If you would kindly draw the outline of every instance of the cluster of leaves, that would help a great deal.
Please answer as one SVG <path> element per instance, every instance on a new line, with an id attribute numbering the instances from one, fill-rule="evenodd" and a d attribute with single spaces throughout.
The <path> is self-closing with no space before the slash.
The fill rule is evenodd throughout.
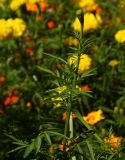
<path id="1" fill-rule="evenodd" d="M 15 12 L 10 10 L 8 1 L 6 0 L 5 7 L 0 9 L 0 18 L 6 18 L 4 19 L 20 17 L 24 19 L 27 25 L 27 31 L 20 39 L 9 39 L 4 41 L 0 41 L 0 76 L 5 76 L 5 82 L 0 84 L 0 89 L 1 93 L 0 98 L 0 131 L 0 160 L 18 159 L 22 159 L 22 157 L 31 160 L 40 159 L 51 160 L 70 159 L 74 157 L 78 160 L 86 159 L 87 160 L 119 160 L 125 160 L 124 147 L 124 140 L 121 148 L 119 148 L 118 152 L 114 152 L 104 144 L 102 139 L 106 136 L 108 136 L 113 133 L 124 138 L 125 134 L 124 126 L 125 128 L 125 78 L 124 74 L 125 68 L 125 56 L 124 52 L 125 48 L 124 44 L 119 44 L 115 41 L 113 36 L 117 30 L 123 28 L 125 23 L 123 11 L 119 7 L 120 1 L 106 1 L 102 0 L 98 2 L 103 11 L 102 16 L 104 20 L 102 27 L 93 32 L 84 34 L 84 38 L 82 41 L 79 33 L 75 32 L 73 36 L 80 41 L 80 49 L 76 49 L 73 45 L 70 49 L 64 41 L 71 32 L 71 24 L 75 15 L 76 10 L 69 0 L 48 1 L 51 7 L 61 4 L 61 7 L 57 10 L 53 12 L 48 12 L 36 14 L 27 12 L 25 6 L 21 6 L 19 10 Z M 87 84 L 94 93 L 81 91 L 72 89 L 72 85 L 74 77 L 74 70 L 67 63 L 67 56 L 73 52 L 84 53 L 88 52 L 91 56 L 93 61 L 93 66 L 96 67 L 96 75 L 95 73 L 95 69 L 87 70 L 82 76 L 78 76 L 77 79 L 76 84 L 81 86 Z M 70 97 L 72 91 L 73 91 L 72 112 L 76 114 L 77 118 L 74 122 L 74 137 L 71 138 L 68 152 L 59 149 L 59 145 L 69 139 L 69 134 L 65 135 L 64 134 L 65 123 L 61 120 L 62 113 L 67 110 L 66 105 Z M 105 120 L 102 122 L 91 128 L 83 119 L 81 115 L 85 115 L 90 112 L 99 108 L 103 109 L 105 116 Z M 5 98 L 15 93 L 19 96 L 19 102 L 5 106 L 4 105 Z M 57 101 L 63 105 L 59 108 L 53 108 L 54 101 L 51 98 L 66 97 L 63 102 L 59 100 Z M 59 94 L 53 88 L 64 85 L 68 86 L 68 90 Z M 116 67 L 111 67 L 109 63 L 111 59 L 117 59 L 119 63 Z M 52 29 L 47 28 L 47 22 L 52 19 L 56 26 Z M 36 19 L 37 16 L 42 16 L 42 21 L 38 22 Z M 116 22 L 117 17 L 121 18 L 121 23 Z M 101 133 L 103 128 L 105 128 L 105 133 Z M 30 102 L 30 106 L 26 103 Z M 95 39 L 92 41 L 89 39 Z M 64 68 L 63 64 L 66 64 Z M 110 134 L 111 127 L 112 129 Z"/>

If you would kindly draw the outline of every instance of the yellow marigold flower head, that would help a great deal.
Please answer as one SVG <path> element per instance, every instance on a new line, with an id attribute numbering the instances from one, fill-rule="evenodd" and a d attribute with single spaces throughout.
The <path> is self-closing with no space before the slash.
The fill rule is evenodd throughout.
<path id="1" fill-rule="evenodd" d="M 14 11 L 15 11 L 22 5 L 27 1 L 25 0 L 12 0 L 10 4 L 10 8 Z"/>
<path id="2" fill-rule="evenodd" d="M 115 40 L 120 43 L 121 43 L 125 42 L 125 29 L 124 29 L 117 31 L 115 35 Z"/>
<path id="3" fill-rule="evenodd" d="M 94 111 L 89 113 L 88 114 L 87 116 L 83 116 L 83 117 L 89 124 L 93 125 L 104 119 L 103 112 L 103 111 L 99 109 L 98 111 Z"/>
<path id="4" fill-rule="evenodd" d="M 81 74 L 86 70 L 88 70 L 90 68 L 92 59 L 86 54 L 81 54 L 79 64 L 78 73 Z M 78 57 L 75 53 L 74 55 L 70 56 L 68 60 L 69 64 L 71 65 L 76 69 L 78 62 Z"/>
<path id="5" fill-rule="evenodd" d="M 102 22 L 101 16 L 98 14 L 94 15 L 93 13 L 85 13 L 84 16 L 84 22 L 83 31 L 87 32 L 93 29 L 97 29 L 100 25 Z M 72 25 L 73 29 L 76 31 L 80 31 L 81 27 L 80 22 L 78 18 L 76 18 Z"/>
<path id="6" fill-rule="evenodd" d="M 4 40 L 5 39 L 10 35 L 12 30 L 11 27 L 10 27 L 5 19 L 0 19 L 0 40 Z"/>
<path id="7" fill-rule="evenodd" d="M 108 137 L 104 138 L 104 142 L 107 143 L 109 143 L 110 144 L 112 149 L 116 149 L 115 150 L 119 148 L 121 144 L 122 137 L 118 137 L 118 136 L 111 135 L 111 136 L 107 138 Z"/>
<path id="8" fill-rule="evenodd" d="M 84 8 L 88 6 L 93 5 L 95 4 L 95 0 L 79 0 L 78 5 L 80 8 Z"/>
<path id="9" fill-rule="evenodd" d="M 33 3 L 40 2 L 40 0 L 26 0 L 26 3 Z"/>
<path id="10" fill-rule="evenodd" d="M 79 42 L 77 39 L 71 36 L 70 37 L 66 39 L 66 43 L 70 46 L 78 46 Z"/>
<path id="11" fill-rule="evenodd" d="M 21 18 L 16 18 L 13 22 L 13 27 L 12 25 L 13 31 L 13 37 L 16 37 L 14 38 L 18 37 L 22 36 L 22 35 L 26 29 L 26 25 L 24 21 L 25 20 L 19 19 Z"/>
<path id="12" fill-rule="evenodd" d="M 114 59 L 109 62 L 109 66 L 114 67 L 118 65 L 119 63 L 119 61 L 115 59 Z"/>

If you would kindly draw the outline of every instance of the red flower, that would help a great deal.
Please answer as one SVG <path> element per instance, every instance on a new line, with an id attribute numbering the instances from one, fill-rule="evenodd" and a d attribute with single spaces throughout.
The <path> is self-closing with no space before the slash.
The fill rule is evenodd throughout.
<path id="1" fill-rule="evenodd" d="M 90 91 L 91 89 L 88 85 L 84 85 L 81 89 L 81 90 L 86 91 Z"/>
<path id="2" fill-rule="evenodd" d="M 5 81 L 5 77 L 4 76 L 0 76 L 0 84 L 4 83 Z"/>
<path id="3" fill-rule="evenodd" d="M 12 95 L 8 97 L 3 101 L 3 104 L 5 107 L 18 102 L 19 101 L 19 97 L 16 95 Z"/>
<path id="4" fill-rule="evenodd" d="M 6 106 L 7 106 L 11 104 L 11 97 L 8 97 L 4 100 L 3 105 Z"/>
<path id="5" fill-rule="evenodd" d="M 42 20 L 42 16 L 37 16 L 36 18 L 37 22 L 41 22 Z"/>
<path id="6" fill-rule="evenodd" d="M 55 22 L 51 20 L 52 21 L 48 21 L 47 25 L 49 29 L 53 29 L 55 26 Z"/>

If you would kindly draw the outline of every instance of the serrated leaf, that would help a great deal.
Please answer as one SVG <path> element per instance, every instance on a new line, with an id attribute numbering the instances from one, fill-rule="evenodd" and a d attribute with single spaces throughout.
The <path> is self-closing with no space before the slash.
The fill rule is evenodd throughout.
<path id="1" fill-rule="evenodd" d="M 24 158 L 26 158 L 33 150 L 35 148 L 34 143 L 33 141 L 25 150 L 23 157 Z"/>

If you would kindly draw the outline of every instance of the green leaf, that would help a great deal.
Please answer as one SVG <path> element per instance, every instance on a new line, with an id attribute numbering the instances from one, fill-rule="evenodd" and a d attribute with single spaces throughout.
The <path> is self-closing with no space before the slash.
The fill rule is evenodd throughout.
<path id="1" fill-rule="evenodd" d="M 35 149 L 36 151 L 36 155 L 39 151 L 41 146 L 43 136 L 39 135 L 38 135 L 34 142 Z"/>
<path id="2" fill-rule="evenodd" d="M 108 160 L 112 160 L 112 159 L 114 156 L 114 154 L 113 154 L 109 156 L 108 159 Z"/>
<path id="3" fill-rule="evenodd" d="M 38 69 L 42 71 L 46 72 L 53 75 L 54 77 L 55 75 L 51 70 L 38 66 L 37 66 Z"/>
<path id="4" fill-rule="evenodd" d="M 8 137 L 17 142 L 20 142 L 20 140 L 11 135 L 9 135 L 5 133 L 4 135 Z"/>
<path id="5" fill-rule="evenodd" d="M 94 156 L 93 149 L 90 143 L 88 142 L 90 141 L 86 141 L 87 146 L 90 154 L 91 160 L 95 160 Z"/>
<path id="6" fill-rule="evenodd" d="M 9 153 L 7 154 L 11 153 L 15 152 L 15 151 L 23 149 L 24 148 L 28 146 L 26 145 L 22 146 L 20 146 L 6 153 Z"/>
<path id="7" fill-rule="evenodd" d="M 64 135 L 60 133 L 52 131 L 46 131 L 49 133 L 56 136 L 68 138 L 69 137 L 67 137 Z"/>
<path id="8" fill-rule="evenodd" d="M 48 53 L 42 52 L 44 54 L 51 57 L 59 60 L 66 64 L 68 63 L 63 59 L 54 55 Z"/>
<path id="9" fill-rule="evenodd" d="M 90 69 L 84 72 L 81 76 L 81 78 L 83 78 L 91 76 L 96 74 L 97 72 L 96 73 L 96 68 L 92 68 L 94 69 Z"/>
<path id="10" fill-rule="evenodd" d="M 47 133 L 48 132 L 44 132 L 45 136 L 45 138 L 48 144 L 51 145 L 52 143 L 50 137 Z"/>
<path id="11" fill-rule="evenodd" d="M 35 147 L 34 144 L 34 140 L 25 150 L 23 157 L 24 158 L 25 158 L 32 152 Z"/>

